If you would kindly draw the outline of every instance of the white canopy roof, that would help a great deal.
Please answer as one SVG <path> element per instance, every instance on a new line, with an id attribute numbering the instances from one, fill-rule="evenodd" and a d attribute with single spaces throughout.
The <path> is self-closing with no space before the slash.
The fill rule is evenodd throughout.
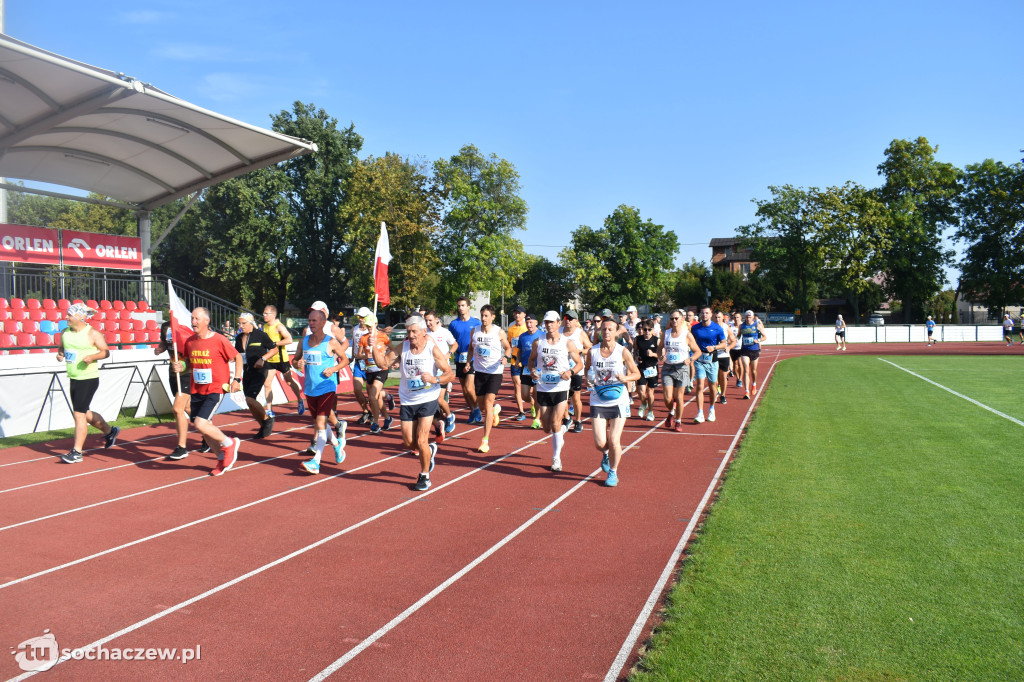
<path id="1" fill-rule="evenodd" d="M 0 34 L 0 177 L 39 181 L 90 191 L 150 209 L 227 179 L 317 150 L 313 143 L 249 125 L 195 106 L 138 80 L 51 53 Z"/>

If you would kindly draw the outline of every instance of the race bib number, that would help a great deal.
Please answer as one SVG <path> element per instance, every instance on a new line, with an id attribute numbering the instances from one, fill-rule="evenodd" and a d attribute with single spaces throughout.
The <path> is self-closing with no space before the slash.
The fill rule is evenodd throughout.
<path id="1" fill-rule="evenodd" d="M 171 345 L 173 341 L 173 334 L 172 329 L 168 326 L 165 337 L 165 341 L 167 345 Z"/>
<path id="2" fill-rule="evenodd" d="M 417 377 L 415 378 L 411 378 L 407 380 L 407 386 L 408 390 L 413 391 L 419 391 L 424 390 L 427 386 L 425 382 L 421 378 Z"/>
<path id="3" fill-rule="evenodd" d="M 208 368 L 194 368 L 192 371 L 192 383 L 200 385 L 212 384 L 212 369 Z"/>
<path id="4" fill-rule="evenodd" d="M 77 352 L 65 349 L 64 353 L 65 359 L 66 364 L 72 364 L 76 362 Z"/>
<path id="5" fill-rule="evenodd" d="M 682 357 L 680 353 L 676 352 L 668 352 L 667 355 L 667 364 L 678 364 L 682 362 Z"/>
<path id="6" fill-rule="evenodd" d="M 476 349 L 477 355 L 484 357 L 490 357 L 493 353 L 492 349 L 488 347 L 484 346 L 477 346 Z"/>
<path id="7" fill-rule="evenodd" d="M 361 360 L 357 360 L 357 367 L 362 370 L 366 370 L 366 365 L 365 361 Z"/>
<path id="8" fill-rule="evenodd" d="M 466 363 L 468 360 L 468 352 L 462 352 L 457 354 L 457 362 L 462 363 Z"/>
<path id="9" fill-rule="evenodd" d="M 572 358 L 570 356 L 569 361 L 569 369 L 571 370 L 575 368 L 576 364 Z"/>
<path id="10" fill-rule="evenodd" d="M 700 358 L 702 362 L 706 363 L 710 363 L 714 362 L 715 358 L 714 353 L 703 353 Z"/>
<path id="11" fill-rule="evenodd" d="M 558 374 L 541 374 L 541 382 L 547 384 L 555 384 L 561 382 L 561 376 Z"/>
<path id="12" fill-rule="evenodd" d="M 657 377 L 657 366 L 652 366 L 644 369 L 643 372 L 643 376 L 647 378 Z"/>
<path id="13" fill-rule="evenodd" d="M 310 366 L 320 366 L 323 361 L 321 351 L 305 351 L 303 358 L 306 364 Z"/>
<path id="14" fill-rule="evenodd" d="M 755 345 L 757 341 L 755 336 L 743 336 L 742 341 L 744 346 Z"/>

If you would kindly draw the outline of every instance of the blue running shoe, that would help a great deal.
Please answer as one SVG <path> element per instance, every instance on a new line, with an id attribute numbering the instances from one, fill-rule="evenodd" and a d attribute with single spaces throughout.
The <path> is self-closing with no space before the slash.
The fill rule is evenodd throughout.
<path id="1" fill-rule="evenodd" d="M 298 408 L 298 416 L 303 416 L 306 410 L 304 402 L 301 398 L 298 401 L 297 410 Z"/>
<path id="2" fill-rule="evenodd" d="M 482 423 L 482 411 L 478 408 L 473 408 L 470 414 L 468 423 L 471 424 Z"/>
<path id="3" fill-rule="evenodd" d="M 450 433 L 454 431 L 456 423 L 456 419 L 454 413 L 450 413 L 446 419 L 445 433 Z"/>
<path id="4" fill-rule="evenodd" d="M 318 474 L 320 469 L 319 464 L 313 459 L 304 461 L 300 464 L 306 472 L 312 474 Z"/>
<path id="5" fill-rule="evenodd" d="M 527 418 L 526 417 L 525 413 L 521 412 L 519 412 L 514 418 L 515 421 L 519 422 L 523 421 Z"/>
<path id="6" fill-rule="evenodd" d="M 390 429 L 394 420 L 389 414 L 384 420 L 382 429 L 386 431 Z"/>
<path id="7" fill-rule="evenodd" d="M 342 464 L 346 457 L 345 449 L 341 441 L 336 441 L 333 446 L 335 451 L 335 464 Z"/>
<path id="8" fill-rule="evenodd" d="M 615 487 L 618 483 L 618 479 L 616 471 L 609 471 L 606 479 L 604 483 L 606 487 Z"/>
<path id="9" fill-rule="evenodd" d="M 601 463 L 601 469 L 606 473 L 610 473 L 610 463 L 609 456 L 607 451 L 604 451 Z"/>
<path id="10" fill-rule="evenodd" d="M 436 443 L 429 443 L 430 455 L 430 462 L 428 472 L 432 472 L 434 468 L 435 464 L 435 460 L 438 448 Z"/>
<path id="11" fill-rule="evenodd" d="M 381 429 L 377 422 L 371 422 L 369 427 L 370 433 L 375 434 L 380 433 Z"/>

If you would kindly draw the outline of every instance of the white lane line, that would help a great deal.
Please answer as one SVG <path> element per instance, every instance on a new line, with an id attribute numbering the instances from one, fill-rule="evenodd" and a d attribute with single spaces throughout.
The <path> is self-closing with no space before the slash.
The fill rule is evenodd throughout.
<path id="1" fill-rule="evenodd" d="M 1024 426 L 1024 422 L 984 404 L 976 400 L 940 384 L 936 382 L 899 365 L 883 358 L 877 358 L 890 365 L 952 394 L 986 410 L 991 412 L 1020 426 Z"/>
<path id="2" fill-rule="evenodd" d="M 101 506 L 107 504 L 158 491 L 195 481 L 204 480 L 209 480 L 210 476 L 206 473 L 179 481 L 105 500 L 32 519 L 0 527 L 0 532 L 37 522 Z M 234 466 L 231 471 L 237 471 L 250 467 L 271 462 L 300 454 L 304 451 L 296 451 L 282 455 Z M 361 439 L 371 434 L 366 433 L 346 438 L 346 442 Z M 306 427 L 294 427 L 294 428 L 274 433 L 285 433 Z"/>
<path id="3" fill-rule="evenodd" d="M 763 386 L 758 390 L 736 432 L 732 442 L 723 457 L 715 474 L 698 505 L 646 602 L 604 678 L 605 682 L 612 682 L 618 679 L 623 668 L 630 656 L 666 584 L 673 573 L 681 555 L 716 487 L 726 466 L 755 407 L 761 398 L 780 355 L 778 352 L 762 382 Z"/>
<path id="4" fill-rule="evenodd" d="M 492 466 L 534 445 L 539 444 L 551 436 L 546 436 L 540 440 L 531 442 L 518 449 L 467 472 L 446 483 L 440 485 L 345 528 L 337 532 L 221 584 L 189 599 L 179 603 L 89 644 L 70 648 L 86 650 L 98 648 L 126 634 L 130 633 L 226 589 L 264 572 L 373 522 L 407 506 L 417 502 L 466 478 Z M 30 671 L 10 680 L 23 680 L 35 675 L 39 671 Z M 72 659 L 70 656 L 61 656 L 54 665 L 58 665 Z M 397 457 L 408 453 L 400 453 Z"/>

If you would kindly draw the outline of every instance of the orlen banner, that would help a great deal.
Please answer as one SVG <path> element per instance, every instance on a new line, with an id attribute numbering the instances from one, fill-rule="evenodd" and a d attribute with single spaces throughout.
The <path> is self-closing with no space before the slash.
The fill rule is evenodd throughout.
<path id="1" fill-rule="evenodd" d="M 136 270 L 141 270 L 142 266 L 140 238 L 134 237 L 115 236 L 68 230 L 64 229 L 61 233 L 64 266 L 79 266 Z"/>
<path id="2" fill-rule="evenodd" d="M 53 229 L 6 224 L 0 224 L 0 260 L 6 261 L 43 264 L 59 264 L 60 258 L 58 239 L 58 231 Z"/>

